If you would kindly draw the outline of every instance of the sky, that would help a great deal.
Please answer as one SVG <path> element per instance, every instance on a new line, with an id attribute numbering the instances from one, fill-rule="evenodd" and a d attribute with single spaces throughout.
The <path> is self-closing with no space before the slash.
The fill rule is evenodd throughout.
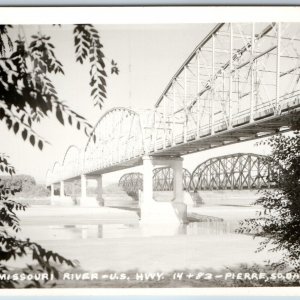
<path id="1" fill-rule="evenodd" d="M 58 59 L 63 63 L 65 75 L 57 75 L 52 78 L 60 99 L 83 116 L 93 125 L 109 109 L 120 106 L 135 109 L 151 109 L 174 74 L 188 56 L 212 28 L 215 24 L 173 24 L 171 25 L 95 25 L 100 34 L 104 54 L 108 66 L 112 59 L 118 63 L 120 74 L 107 77 L 108 96 L 102 110 L 94 106 L 90 96 L 89 77 L 89 66 L 76 63 L 75 58 L 75 51 L 71 25 L 54 26 L 42 25 L 15 26 L 10 33 L 14 40 L 19 33 L 25 34 L 27 43 L 29 43 L 32 35 L 39 31 L 51 36 L 51 40 L 55 47 L 55 53 Z M 85 134 L 68 125 L 62 126 L 53 115 L 49 117 L 33 128 L 50 143 L 41 151 L 23 141 L 21 137 L 7 131 L 6 127 L 0 122 L 1 151 L 9 155 L 11 162 L 15 167 L 18 174 L 28 174 L 34 177 L 37 182 L 44 183 L 47 170 L 52 167 L 55 161 L 61 162 L 69 145 L 76 145 L 80 148 L 84 147 L 87 141 Z M 184 156 L 183 166 L 191 172 L 199 164 L 208 158 L 238 152 L 250 152 L 264 154 L 268 154 L 270 150 L 265 147 L 255 145 L 258 141 L 250 141 Z M 133 171 L 129 169 L 104 175 L 104 185 L 118 181 L 122 174 Z M 137 167 L 132 170 L 140 170 L 141 167 Z"/>

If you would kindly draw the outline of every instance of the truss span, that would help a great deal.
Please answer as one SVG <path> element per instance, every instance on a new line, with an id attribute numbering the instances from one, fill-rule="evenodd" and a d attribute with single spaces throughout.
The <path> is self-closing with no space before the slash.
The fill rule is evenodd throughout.
<path id="1" fill-rule="evenodd" d="M 172 78 L 153 108 L 140 114 L 126 108 L 113 108 L 101 117 L 80 156 L 79 168 L 74 157 L 74 166 L 62 167 L 58 170 L 48 172 L 49 184 L 68 179 L 80 169 L 82 174 L 96 175 L 140 165 L 144 154 L 151 156 L 180 156 L 226 145 L 273 135 L 290 129 L 291 121 L 291 114 L 300 116 L 300 82 L 299 78 L 300 62 L 300 23 L 220 23 L 215 26 L 190 54 Z"/>
<path id="2" fill-rule="evenodd" d="M 59 162 L 57 161 L 56 161 L 51 169 L 48 169 L 46 176 L 46 183 L 47 185 L 52 183 L 59 182 L 63 171 L 61 166 Z"/>
<path id="3" fill-rule="evenodd" d="M 118 186 L 122 188 L 123 190 L 129 194 L 135 194 L 137 195 L 139 190 L 143 191 L 143 177 L 142 173 L 137 172 L 133 172 L 131 173 L 127 173 L 122 176 L 119 181 Z"/>
<path id="4" fill-rule="evenodd" d="M 159 168 L 155 168 L 153 171 L 153 187 L 154 191 L 173 191 L 173 186 L 174 178 L 173 169 L 168 167 L 163 167 Z M 131 173 L 127 173 L 122 176 L 119 181 L 119 185 L 122 189 L 128 193 L 133 193 L 137 194 L 139 190 L 143 190 L 143 177 L 142 173 L 136 172 Z M 184 190 L 188 190 L 190 183 L 191 177 L 191 173 L 187 169 L 183 169 L 183 186 Z"/>
<path id="5" fill-rule="evenodd" d="M 82 162 L 80 149 L 76 146 L 75 145 L 71 145 L 67 150 L 64 157 L 62 164 L 62 167 L 64 171 L 64 175 L 63 173 L 64 178 L 72 178 L 76 177 L 80 175 L 83 167 Z"/>
<path id="6" fill-rule="evenodd" d="M 263 187 L 268 188 L 271 186 L 271 171 L 272 169 L 270 160 L 268 157 L 260 155 L 248 153 L 237 153 L 237 154 L 222 156 L 209 159 L 197 166 L 193 172 L 191 181 L 190 190 L 225 190 L 230 189 L 234 190 L 251 189 L 258 189 Z"/>
<path id="7" fill-rule="evenodd" d="M 154 131 L 150 145 L 150 153 L 168 152 L 183 154 L 201 151 L 209 148 L 276 133 L 289 123 L 283 118 L 286 112 L 299 107 L 300 103 L 300 88 L 299 73 L 300 25 L 296 23 L 220 23 L 215 26 L 190 55 L 175 74 L 159 98 L 155 106 L 155 112 L 153 124 Z"/>
<path id="8" fill-rule="evenodd" d="M 95 126 L 92 134 L 88 141 L 84 150 L 84 172 L 87 173 L 111 167 L 112 166 L 142 156 L 144 152 L 143 131 L 141 125 L 139 114 L 127 108 L 118 107 L 110 110 L 103 115 Z"/>
<path id="9" fill-rule="evenodd" d="M 173 191 L 174 187 L 174 173 L 172 168 L 166 167 L 160 167 L 162 168 L 157 168 L 153 170 L 153 181 L 154 191 Z M 183 168 L 182 178 L 183 180 L 183 190 L 187 190 L 189 186 L 191 178 L 191 174 L 187 169 Z"/>

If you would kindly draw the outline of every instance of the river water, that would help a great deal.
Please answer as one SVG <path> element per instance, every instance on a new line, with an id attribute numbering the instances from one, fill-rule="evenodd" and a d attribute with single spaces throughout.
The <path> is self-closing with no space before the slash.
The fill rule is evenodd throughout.
<path id="1" fill-rule="evenodd" d="M 162 226 L 163 225 L 151 225 L 129 224 L 109 224 L 87 225 L 53 225 L 43 226 L 27 225 L 23 226 L 20 236 L 24 238 L 29 236 L 33 240 L 68 240 L 89 239 L 134 238 L 144 237 L 165 236 L 177 236 L 183 235 L 194 236 L 234 234 L 238 226 L 238 221 L 211 221 L 209 222 L 191 222 L 187 224 Z"/>

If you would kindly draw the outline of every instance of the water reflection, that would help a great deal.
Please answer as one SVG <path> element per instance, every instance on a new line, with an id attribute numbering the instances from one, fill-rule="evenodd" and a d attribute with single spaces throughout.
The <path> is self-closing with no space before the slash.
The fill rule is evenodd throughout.
<path id="1" fill-rule="evenodd" d="M 87 225 L 75 225 L 53 226 L 24 226 L 21 234 L 24 238 L 29 236 L 34 240 L 62 240 L 85 239 L 98 239 L 121 238 L 128 238 L 143 237 L 158 236 L 199 235 L 203 236 L 208 235 L 214 235 L 235 234 L 235 230 L 238 226 L 238 222 L 228 221 L 219 221 L 217 222 L 192 222 L 188 224 L 176 225 L 158 225 L 124 224 L 109 224 Z"/>

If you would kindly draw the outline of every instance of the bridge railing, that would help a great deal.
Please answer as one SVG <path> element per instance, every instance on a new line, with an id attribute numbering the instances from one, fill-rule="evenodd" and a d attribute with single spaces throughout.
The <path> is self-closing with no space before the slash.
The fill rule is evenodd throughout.
<path id="1" fill-rule="evenodd" d="M 106 112 L 98 121 L 84 151 L 79 163 L 75 161 L 52 169 L 47 176 L 53 180 L 66 179 L 71 176 L 103 169 L 140 157 L 146 153 L 151 153 L 195 140 L 227 130 L 231 130 L 243 125 L 265 118 L 279 115 L 283 112 L 298 107 L 300 103 L 300 82 L 299 78 L 300 62 L 300 27 L 298 23 L 221 23 L 216 25 L 194 50 L 176 72 L 159 98 L 153 110 L 145 114 L 140 114 L 129 109 L 118 107 Z"/>

